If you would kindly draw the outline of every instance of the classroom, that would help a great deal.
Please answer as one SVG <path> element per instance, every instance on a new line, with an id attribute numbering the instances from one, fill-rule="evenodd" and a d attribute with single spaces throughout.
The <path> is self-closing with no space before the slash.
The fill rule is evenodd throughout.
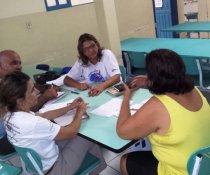
<path id="1" fill-rule="evenodd" d="M 65 67 L 72 67 L 77 61 L 81 53 L 78 53 L 78 39 L 81 35 L 86 33 L 91 34 L 97 39 L 101 47 L 112 51 L 119 65 L 119 70 L 123 81 L 135 78 L 135 76 L 145 76 L 145 59 L 147 54 L 156 49 L 169 49 L 179 54 L 186 67 L 186 74 L 192 76 L 195 84 L 206 99 L 210 104 L 210 55 L 210 41 L 209 37 L 210 17 L 210 1 L 199 0 L 89 0 L 0 0 L 0 53 L 4 50 L 15 50 L 21 59 L 22 71 L 27 74 L 33 79 L 33 75 L 45 72 L 47 70 L 36 70 L 37 65 L 49 65 L 49 70 L 60 70 Z M 90 95 L 92 91 L 87 92 L 81 90 L 92 89 L 84 82 L 83 87 L 78 91 L 74 89 L 62 87 L 65 92 L 59 94 L 60 98 L 46 104 L 55 103 L 50 110 L 60 107 L 65 108 L 67 104 L 73 104 L 75 99 L 82 97 L 84 101 L 90 105 L 84 115 L 88 119 L 82 122 L 78 132 L 79 136 L 97 145 L 101 148 L 107 166 L 99 175 L 119 175 L 124 173 L 120 164 L 121 158 L 126 154 L 134 151 L 145 152 L 151 152 L 150 137 L 138 138 L 124 135 L 118 130 L 119 118 L 123 118 L 122 109 L 120 108 L 123 101 L 123 93 L 119 93 L 116 98 L 102 90 L 96 91 L 94 95 Z M 146 104 L 149 99 L 153 98 L 153 93 L 143 86 L 143 89 L 137 90 L 130 100 L 129 114 L 135 116 L 136 109 Z M 17 155 L 12 156 L 4 160 L 0 153 L 0 173 L 4 163 L 18 169 L 16 174 L 26 175 L 27 171 L 22 168 L 23 163 Z M 199 172 L 196 162 L 190 160 L 185 171 L 192 174 L 195 168 Z M 60 86 L 60 83 L 70 86 L 67 82 L 66 78 L 63 77 L 57 81 L 47 83 L 53 86 Z M 179 25 L 186 25 L 193 23 L 202 27 L 194 29 L 189 29 Z M 98 166 L 100 159 L 95 166 L 81 173 L 77 171 L 77 174 L 90 174 L 93 169 Z M 143 63 L 140 59 L 136 62 L 131 60 L 130 57 L 137 58 L 143 57 Z M 210 160 L 202 156 L 202 161 L 206 163 L 210 164 Z M 97 46 L 89 45 L 85 49 L 90 50 Z M 50 173 L 52 166 L 49 171 L 43 171 L 36 174 Z M 210 168 L 201 171 L 210 173 Z M 114 85 L 118 80 L 113 84 L 109 84 L 105 89 Z M 197 160 L 198 156 L 195 154 L 193 158 Z M 0 83 L 3 78 L 0 73 Z M 42 112 L 48 111 L 43 107 Z M 1 69 L 1 58 L 0 60 L 0 71 Z M 110 65 L 115 64 L 110 61 Z M 80 170 L 85 168 L 80 166 Z M 104 116 L 98 117 L 103 113 Z M 172 28 L 178 25 L 177 28 Z M 64 93 L 68 91 L 67 95 Z"/>

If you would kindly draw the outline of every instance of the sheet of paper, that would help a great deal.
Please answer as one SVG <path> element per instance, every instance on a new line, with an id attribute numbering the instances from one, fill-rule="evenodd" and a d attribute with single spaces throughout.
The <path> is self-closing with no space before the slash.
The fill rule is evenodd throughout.
<path id="1" fill-rule="evenodd" d="M 54 119 L 55 122 L 61 126 L 65 126 L 69 124 L 73 121 L 74 118 L 76 113 L 76 109 L 74 109 L 70 111 L 63 115 L 59 117 Z M 73 102 L 74 99 L 72 99 L 66 102 L 59 103 L 53 104 L 51 104 L 39 110 L 40 113 L 42 113 L 53 110 L 61 108 L 67 106 L 67 104 Z M 88 118 L 88 115 L 86 114 L 81 118 L 85 119 Z"/>
<path id="2" fill-rule="evenodd" d="M 76 88 L 70 87 L 64 85 L 59 88 L 71 91 L 78 91 L 79 93 L 80 90 Z"/>
<path id="3" fill-rule="evenodd" d="M 45 106 L 38 111 L 41 113 L 43 113 L 48 111 L 57 109 L 67 106 L 67 104 L 72 103 L 74 99 L 71 99 L 65 102 L 56 103 L 50 104 L 46 106 Z"/>
<path id="4" fill-rule="evenodd" d="M 91 111 L 91 113 L 98 115 L 102 115 L 108 117 L 114 116 L 118 116 L 119 114 L 120 109 L 121 107 L 122 99 L 116 98 L 114 98 L 112 99 L 99 107 Z"/>
<path id="5" fill-rule="evenodd" d="M 142 107 L 149 99 L 147 99 L 143 101 L 142 102 L 137 104 L 132 104 L 130 107 L 130 111 L 132 116 L 135 112 L 136 114 L 136 111 Z"/>
<path id="6" fill-rule="evenodd" d="M 48 106 L 49 105 L 54 103 L 65 96 L 67 94 L 64 92 L 57 92 L 57 97 L 55 99 L 49 100 L 46 104 L 45 102 L 44 107 Z"/>
<path id="7" fill-rule="evenodd" d="M 64 83 L 63 82 L 66 75 L 67 74 L 63 75 L 60 77 L 56 79 L 51 81 L 47 81 L 46 84 L 53 84 L 59 86 L 63 85 Z"/>

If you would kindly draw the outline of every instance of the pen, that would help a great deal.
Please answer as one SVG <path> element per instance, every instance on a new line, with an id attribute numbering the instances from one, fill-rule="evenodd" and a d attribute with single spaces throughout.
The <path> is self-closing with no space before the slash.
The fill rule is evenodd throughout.
<path id="1" fill-rule="evenodd" d="M 129 110 L 136 111 L 139 109 L 132 108 Z"/>
<path id="2" fill-rule="evenodd" d="M 78 94 L 79 94 L 79 92 L 73 91 L 71 89 L 71 93 Z"/>

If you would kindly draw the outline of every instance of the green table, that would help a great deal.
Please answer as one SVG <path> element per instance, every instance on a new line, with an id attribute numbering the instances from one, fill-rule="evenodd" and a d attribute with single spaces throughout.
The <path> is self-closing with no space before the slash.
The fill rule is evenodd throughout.
<path id="1" fill-rule="evenodd" d="M 204 59 L 210 60 L 210 40 L 208 39 L 193 39 L 185 38 L 181 39 L 169 38 L 130 38 L 125 40 L 121 41 L 121 47 L 123 58 L 127 63 L 129 59 L 127 57 L 127 52 L 133 52 L 148 53 L 156 49 L 161 49 L 163 48 L 172 50 L 176 52 L 180 55 L 183 56 L 187 56 L 192 59 L 195 59 L 197 63 L 199 74 L 199 83 L 201 88 L 206 89 L 203 85 L 203 75 L 201 65 L 201 60 Z"/>
<path id="2" fill-rule="evenodd" d="M 67 95 L 58 101 L 58 102 L 62 102 L 67 101 L 71 99 L 74 99 L 80 96 L 81 97 L 90 105 L 90 108 L 88 108 L 87 112 L 90 117 L 89 119 L 82 122 L 81 127 L 79 131 L 79 135 L 104 147 L 112 151 L 117 153 L 121 152 L 129 147 L 137 141 L 128 140 L 124 140 L 119 137 L 116 132 L 116 130 L 117 116 L 115 116 L 107 117 L 102 114 L 100 115 L 96 115 L 90 112 L 94 109 L 107 102 L 113 98 L 116 98 L 110 94 L 106 92 L 102 92 L 99 96 L 93 97 L 89 97 L 88 95 L 88 91 L 81 91 L 80 94 L 76 94 L 72 93 L 69 91 L 67 91 Z M 134 94 L 132 98 L 133 103 L 139 103 L 151 97 L 152 95 L 148 90 L 144 89 L 140 89 L 133 93 Z M 122 96 L 118 96 L 117 98 L 122 98 Z"/>
<path id="3" fill-rule="evenodd" d="M 200 35 L 199 32 L 210 32 L 210 21 L 198 21 L 196 22 L 187 22 L 172 26 L 168 27 L 169 28 L 162 29 L 162 31 L 171 32 L 175 32 L 179 33 L 183 32 L 187 32 L 189 38 L 190 35 L 188 34 L 191 32 L 198 32 L 199 36 L 200 39 Z"/>

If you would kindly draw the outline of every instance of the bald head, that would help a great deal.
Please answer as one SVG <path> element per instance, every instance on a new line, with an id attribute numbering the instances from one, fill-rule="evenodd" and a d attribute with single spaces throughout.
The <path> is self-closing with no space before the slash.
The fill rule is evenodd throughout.
<path id="1" fill-rule="evenodd" d="M 21 71 L 22 67 L 21 66 L 21 61 L 20 57 L 15 51 L 11 50 L 4 50 L 0 52 L 0 78 L 2 78 L 6 75 L 12 72 L 17 71 Z"/>

